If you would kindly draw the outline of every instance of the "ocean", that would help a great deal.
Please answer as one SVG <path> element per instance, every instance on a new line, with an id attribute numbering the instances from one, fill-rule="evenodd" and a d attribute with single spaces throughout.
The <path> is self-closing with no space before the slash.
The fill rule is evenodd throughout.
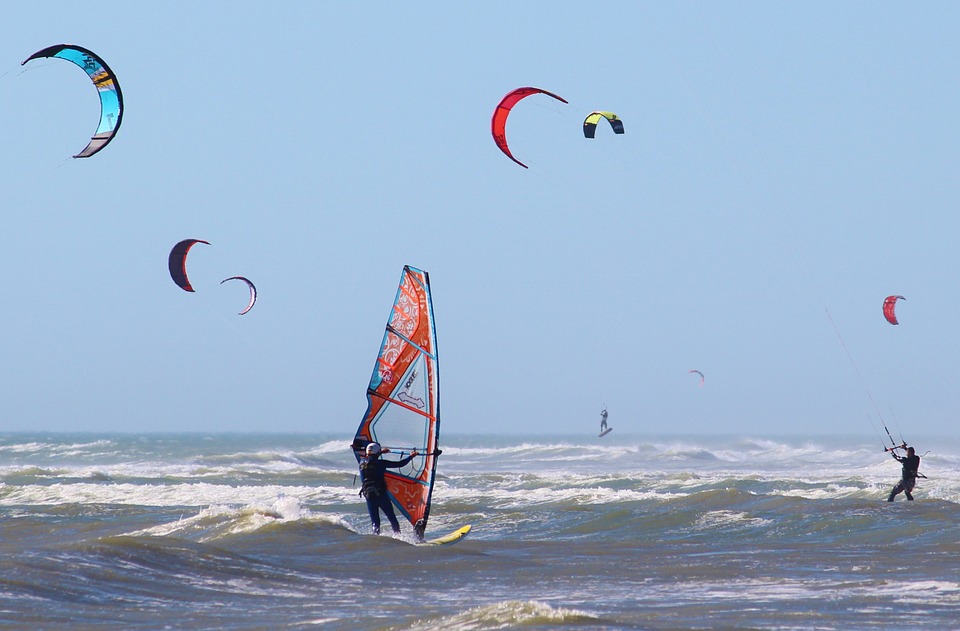
<path id="1" fill-rule="evenodd" d="M 415 546 L 407 524 L 400 539 L 372 535 L 358 487 L 349 435 L 193 434 L 0 434 L 0 629 L 649 629 L 960 629 L 960 439 L 928 438 L 914 443 L 923 459 L 914 501 L 884 501 L 901 470 L 877 440 L 861 437 L 625 436 L 615 432 L 601 440 L 592 435 L 556 437 L 444 435 L 427 537 L 438 536 L 472 523 L 468 538 L 450 546 Z"/>

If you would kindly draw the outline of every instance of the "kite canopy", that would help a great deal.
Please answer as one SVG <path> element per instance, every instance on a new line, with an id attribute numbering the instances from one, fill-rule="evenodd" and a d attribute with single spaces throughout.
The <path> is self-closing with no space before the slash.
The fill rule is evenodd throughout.
<path id="1" fill-rule="evenodd" d="M 585 118 L 583 125 L 583 132 L 585 137 L 591 139 L 595 137 L 596 129 L 597 125 L 601 118 L 606 118 L 609 122 L 615 134 L 624 134 L 624 129 L 622 121 L 615 113 L 603 111 L 594 111 Z"/>
<path id="2" fill-rule="evenodd" d="M 524 168 L 529 168 L 513 156 L 508 146 L 505 134 L 505 130 L 507 119 L 514 105 L 522 99 L 533 94 L 544 94 L 564 103 L 568 103 L 564 98 L 552 93 L 535 87 L 522 87 L 512 91 L 503 98 L 494 111 L 491 122 L 492 134 L 496 144 L 509 158 Z"/>
<path id="3" fill-rule="evenodd" d="M 186 239 L 176 244 L 170 252 L 168 263 L 170 275 L 175 283 L 184 290 L 190 292 L 194 291 L 188 279 L 186 271 L 186 257 L 190 250 L 195 244 L 200 243 L 210 245 L 210 243 L 204 240 L 194 239 Z"/>
<path id="4" fill-rule="evenodd" d="M 234 276 L 223 280 L 220 284 L 224 283 L 231 280 L 239 280 L 245 282 L 248 286 L 250 293 L 249 301 L 247 305 L 238 315 L 243 315 L 250 311 L 256 302 L 257 293 L 255 285 L 248 279 L 242 276 Z"/>
<path id="5" fill-rule="evenodd" d="M 888 322 L 893 325 L 899 325 L 895 314 L 895 309 L 897 300 L 905 300 L 904 296 L 896 295 L 892 295 L 885 298 L 883 305 L 883 315 Z"/>
<path id="6" fill-rule="evenodd" d="M 696 374 L 700 376 L 700 379 L 699 386 L 703 386 L 705 379 L 703 373 L 698 370 L 695 369 L 687 371 L 692 374 Z"/>
<path id="7" fill-rule="evenodd" d="M 101 104 L 101 112 L 99 124 L 95 133 L 86 147 L 73 158 L 90 157 L 105 147 L 113 138 L 120 126 L 122 120 L 123 102 L 121 90 L 115 75 L 101 58 L 91 51 L 79 46 L 60 44 L 43 49 L 30 56 L 21 65 L 38 58 L 59 58 L 73 63 L 85 71 L 98 91 Z"/>

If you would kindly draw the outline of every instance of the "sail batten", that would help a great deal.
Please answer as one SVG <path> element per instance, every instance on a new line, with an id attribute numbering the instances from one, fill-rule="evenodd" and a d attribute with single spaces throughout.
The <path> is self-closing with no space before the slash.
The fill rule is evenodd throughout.
<path id="1" fill-rule="evenodd" d="M 394 399 L 387 397 L 382 397 L 375 392 L 371 394 L 381 399 L 388 403 L 400 406 L 414 413 L 422 416 L 428 419 L 435 420 L 435 417 L 424 414 L 421 411 L 414 407 L 409 405 L 398 399 Z M 392 447 L 389 445 L 381 445 L 383 446 Z"/>
<path id="2" fill-rule="evenodd" d="M 418 350 L 422 353 L 430 358 L 436 360 L 435 356 L 428 351 L 424 349 L 419 347 L 416 343 L 399 333 L 395 331 L 388 324 L 387 331 L 395 334 L 405 342 L 409 344 Z"/>
<path id="3" fill-rule="evenodd" d="M 406 265 L 403 270 L 367 391 L 368 406 L 356 434 L 353 447 L 358 461 L 363 457 L 362 451 L 369 442 L 376 442 L 391 450 L 381 457 L 388 459 L 398 459 L 415 448 L 420 454 L 402 469 L 391 469 L 386 476 L 388 494 L 398 513 L 412 524 L 418 537 L 422 538 L 429 514 L 437 460 L 439 429 L 439 372 L 432 302 L 428 273 Z"/>

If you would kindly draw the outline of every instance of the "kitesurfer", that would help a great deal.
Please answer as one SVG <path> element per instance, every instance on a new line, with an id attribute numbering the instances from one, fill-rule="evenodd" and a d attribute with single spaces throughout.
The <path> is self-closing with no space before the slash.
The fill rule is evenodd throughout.
<path id="1" fill-rule="evenodd" d="M 901 492 L 905 493 L 907 500 L 911 501 L 914 499 L 911 493 L 915 486 L 917 477 L 920 475 L 918 471 L 920 464 L 920 456 L 917 456 L 913 447 L 906 447 L 906 456 L 899 456 L 894 452 L 892 452 L 892 457 L 902 464 L 902 476 L 900 481 L 893 487 L 888 498 L 887 502 L 893 502 L 896 496 Z"/>
<path id="2" fill-rule="evenodd" d="M 608 427 L 607 420 L 608 414 L 606 408 L 604 408 L 601 413 L 601 424 L 600 428 L 601 432 L 605 431 Z"/>
<path id="3" fill-rule="evenodd" d="M 383 511 L 390 523 L 394 533 L 400 534 L 400 526 L 386 488 L 385 472 L 387 468 L 400 468 L 408 464 L 418 453 L 415 448 L 410 455 L 398 461 L 386 461 L 381 458 L 381 446 L 375 442 L 371 442 L 366 446 L 365 453 L 366 457 L 360 460 L 359 466 L 361 483 L 361 494 L 365 497 L 369 514 L 373 528 L 374 534 L 380 534 L 381 521 L 379 512 Z"/>

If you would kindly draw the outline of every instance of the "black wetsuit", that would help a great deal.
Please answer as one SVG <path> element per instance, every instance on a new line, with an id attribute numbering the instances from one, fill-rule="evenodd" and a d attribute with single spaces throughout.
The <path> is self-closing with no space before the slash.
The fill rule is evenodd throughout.
<path id="1" fill-rule="evenodd" d="M 907 500 L 912 500 L 914 499 L 911 493 L 915 486 L 920 464 L 920 457 L 916 455 L 900 457 L 894 453 L 893 457 L 897 460 L 902 463 L 902 476 L 900 481 L 893 487 L 888 498 L 889 503 L 894 501 L 895 496 L 901 492 L 905 493 Z"/>
<path id="2" fill-rule="evenodd" d="M 385 473 L 387 468 L 400 468 L 408 464 L 415 456 L 411 455 L 398 461 L 386 461 L 377 456 L 370 458 L 365 458 L 360 461 L 361 494 L 365 497 L 374 533 L 379 535 L 381 523 L 379 511 L 382 510 L 390 522 L 393 532 L 400 533 L 400 527 L 387 491 Z"/>

